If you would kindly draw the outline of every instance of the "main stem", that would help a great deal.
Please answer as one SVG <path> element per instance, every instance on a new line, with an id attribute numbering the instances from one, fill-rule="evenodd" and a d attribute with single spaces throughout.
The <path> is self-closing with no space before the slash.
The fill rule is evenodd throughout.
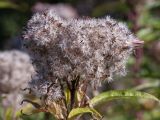
<path id="1" fill-rule="evenodd" d="M 76 90 L 74 85 L 75 83 L 74 82 L 76 81 L 72 81 L 72 87 L 70 92 L 71 94 L 71 100 L 70 105 L 70 109 L 71 111 L 74 106 L 75 100 L 75 94 Z"/>
<path id="2" fill-rule="evenodd" d="M 75 80 L 71 81 L 71 85 L 69 89 L 70 89 L 71 96 L 70 99 L 70 110 L 72 110 L 74 106 L 75 102 L 75 95 L 77 88 L 77 87 L 79 83 L 80 76 L 78 76 L 80 75 L 76 76 Z"/>

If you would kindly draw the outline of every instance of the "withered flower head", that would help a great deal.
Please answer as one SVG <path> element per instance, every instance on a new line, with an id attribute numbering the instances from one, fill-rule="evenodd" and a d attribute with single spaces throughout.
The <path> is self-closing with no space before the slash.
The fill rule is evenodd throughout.
<path id="1" fill-rule="evenodd" d="M 95 86 L 98 86 L 101 81 L 106 80 L 108 81 L 112 79 L 113 75 L 126 75 L 125 66 L 126 62 L 134 47 L 133 41 L 138 39 L 128 30 L 125 24 L 116 21 L 109 17 L 108 16 L 102 19 L 94 19 L 96 18 L 88 19 L 64 19 L 60 17 L 53 12 L 53 10 L 49 10 L 42 13 L 35 14 L 28 23 L 27 30 L 24 34 L 24 38 L 23 42 L 25 47 L 31 56 L 37 72 L 37 76 L 40 80 L 35 82 L 37 83 L 43 80 L 42 84 L 50 81 L 54 82 L 57 78 L 60 79 L 67 78 L 68 81 L 71 81 L 75 75 L 80 75 L 80 79 L 82 79 L 94 83 Z"/>
<path id="2" fill-rule="evenodd" d="M 30 60 L 30 58 L 26 53 L 15 50 L 11 51 L 8 51 L 0 52 L 0 93 L 7 93 L 19 90 L 22 88 L 25 88 L 27 85 L 27 83 L 30 79 L 31 81 L 31 75 L 35 74 L 34 73 L 34 70 Z"/>
<path id="3" fill-rule="evenodd" d="M 35 74 L 34 69 L 31 63 L 30 58 L 26 53 L 20 51 L 14 50 L 10 51 L 6 51 L 0 52 L 0 96 L 2 96 L 2 105 L 4 109 L 4 111 L 9 109 L 7 108 L 13 108 L 14 111 L 12 112 L 14 113 L 22 107 L 20 104 L 20 103 L 24 97 L 22 96 L 25 94 L 21 94 L 21 89 L 23 89 L 27 87 L 28 81 L 30 81 L 31 80 L 31 76 Z M 14 114 L 13 116 L 15 117 Z"/>

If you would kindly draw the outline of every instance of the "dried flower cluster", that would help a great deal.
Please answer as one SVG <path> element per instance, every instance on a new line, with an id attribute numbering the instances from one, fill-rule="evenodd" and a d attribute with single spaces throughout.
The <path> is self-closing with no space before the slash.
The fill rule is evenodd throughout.
<path id="1" fill-rule="evenodd" d="M 15 113 L 21 106 L 20 103 L 24 98 L 23 94 L 21 89 L 23 89 L 27 87 L 28 81 L 32 80 L 31 79 L 31 77 L 34 73 L 34 70 L 30 60 L 30 57 L 25 53 L 20 51 L 15 50 L 9 51 L 0 52 L 0 94 L 3 98 L 2 100 L 2 104 L 3 108 L 8 108 L 12 107 Z"/>
<path id="2" fill-rule="evenodd" d="M 30 60 L 30 58 L 26 53 L 14 50 L 12 51 L 10 51 L 0 52 L 0 93 L 7 93 L 15 91 L 20 89 L 21 88 L 25 88 L 27 85 L 27 83 L 30 79 L 31 81 L 31 76 L 34 72 L 34 70 Z"/>
<path id="3" fill-rule="evenodd" d="M 47 89 L 51 84 L 56 86 L 53 88 L 59 89 L 59 93 L 52 92 L 53 99 L 60 98 L 61 94 L 58 83 L 60 84 L 57 79 L 72 81 L 76 75 L 80 75 L 80 79 L 83 80 L 89 81 L 90 83 L 94 83 L 94 86 L 98 86 L 101 81 L 106 80 L 110 81 L 114 75 L 125 75 L 125 64 L 129 56 L 132 51 L 134 46 L 133 41 L 137 39 L 128 29 L 124 24 L 116 21 L 108 17 L 101 19 L 64 19 L 60 17 L 52 10 L 47 10 L 46 12 L 40 13 L 35 14 L 28 23 L 27 30 L 24 34 L 24 38 L 23 42 L 25 47 L 31 56 L 34 64 L 36 68 L 37 75 L 35 79 L 30 82 L 30 85 L 33 90 L 41 96 L 44 94 L 50 95 L 49 94 L 52 89 Z"/>

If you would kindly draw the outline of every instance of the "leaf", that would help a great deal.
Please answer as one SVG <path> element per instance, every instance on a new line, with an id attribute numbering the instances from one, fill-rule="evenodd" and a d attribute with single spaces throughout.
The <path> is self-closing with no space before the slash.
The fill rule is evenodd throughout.
<path id="1" fill-rule="evenodd" d="M 12 108 L 8 108 L 5 114 L 5 120 L 12 120 L 13 113 L 13 109 Z"/>
<path id="2" fill-rule="evenodd" d="M 131 90 L 114 90 L 110 91 L 104 92 L 100 94 L 92 99 L 91 99 L 89 104 L 91 105 L 89 106 L 95 106 L 104 102 L 108 102 L 106 101 L 110 100 L 124 98 L 139 98 L 152 99 L 156 101 L 160 102 L 160 100 L 154 96 L 150 94 L 143 92 Z"/>
<path id="3" fill-rule="evenodd" d="M 68 119 L 72 119 L 72 118 L 77 116 L 81 114 L 88 113 L 90 113 L 98 119 L 101 119 L 102 117 L 95 109 L 87 107 L 83 108 L 78 108 L 72 109 L 70 113 L 69 114 Z"/>
<path id="4" fill-rule="evenodd" d="M 154 1 L 154 2 L 149 3 L 151 4 L 147 4 L 146 8 L 149 9 L 155 8 L 160 6 L 160 2 L 158 1 Z"/>
<path id="5" fill-rule="evenodd" d="M 141 39 L 145 41 L 150 41 L 158 39 L 160 35 L 158 34 L 160 34 L 159 31 L 153 31 L 153 30 L 149 28 L 144 28 L 146 29 L 142 29 L 137 32 L 137 36 Z"/>
<path id="6" fill-rule="evenodd" d="M 18 118 L 21 116 L 26 115 L 32 115 L 33 114 L 42 112 L 42 111 L 38 103 L 38 100 L 36 100 L 32 101 L 34 102 L 30 101 L 29 102 L 27 100 L 24 100 L 20 103 L 22 104 L 24 102 L 28 102 L 28 103 L 23 106 L 18 110 L 17 110 L 15 115 L 17 119 Z"/>
<path id="7" fill-rule="evenodd" d="M 67 104 L 69 104 L 70 100 L 70 93 L 69 89 L 66 89 L 65 92 L 65 96 Z"/>
<path id="8" fill-rule="evenodd" d="M 35 110 L 31 104 L 26 104 L 26 105 L 21 108 L 21 109 L 16 112 L 16 116 L 17 118 L 21 116 L 22 114 L 22 112 L 21 112 L 23 109 L 23 113 L 24 113 L 29 115 L 35 113 L 33 111 Z"/>
<path id="9" fill-rule="evenodd" d="M 151 88 L 155 87 L 159 88 L 157 87 L 160 87 L 160 81 L 158 80 L 154 82 L 152 82 L 144 83 L 144 84 L 136 86 L 136 87 L 132 89 L 136 90 L 142 90 Z"/>
<path id="10" fill-rule="evenodd" d="M 0 1 L 0 8 L 17 8 L 17 5 L 14 4 L 8 1 Z"/>

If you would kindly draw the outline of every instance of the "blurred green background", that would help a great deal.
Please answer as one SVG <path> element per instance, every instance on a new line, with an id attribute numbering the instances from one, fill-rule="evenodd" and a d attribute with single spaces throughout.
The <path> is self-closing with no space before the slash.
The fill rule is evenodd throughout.
<path id="1" fill-rule="evenodd" d="M 91 17 L 103 17 L 108 15 L 118 20 L 126 23 L 129 27 L 137 36 L 141 40 L 145 42 L 143 49 L 139 49 L 135 50 L 134 55 L 129 59 L 128 64 L 128 75 L 124 78 L 114 78 L 119 79 L 107 84 L 100 90 L 103 91 L 113 89 L 127 89 L 136 88 L 134 89 L 145 91 L 154 95 L 160 98 L 160 0 L 0 0 L 0 51 L 16 49 L 21 50 L 21 40 L 22 32 L 25 28 L 27 21 L 31 18 L 32 14 L 41 10 L 45 9 L 47 5 L 54 8 L 58 4 L 68 4 L 73 7 L 72 11 L 77 14 L 78 17 L 86 16 Z M 104 114 L 104 119 L 111 120 L 160 120 L 160 105 L 153 101 L 147 100 L 141 100 L 117 100 L 113 102 L 110 102 L 105 105 L 99 107 L 99 112 Z M 24 116 L 20 119 L 25 120 L 43 120 L 48 119 L 45 114 L 42 113 L 37 115 Z M 5 113 L 3 112 L 3 108 L 1 106 L 0 111 L 0 115 L 5 114 L 7 116 L 8 120 L 10 119 L 11 110 L 9 110 Z"/>

